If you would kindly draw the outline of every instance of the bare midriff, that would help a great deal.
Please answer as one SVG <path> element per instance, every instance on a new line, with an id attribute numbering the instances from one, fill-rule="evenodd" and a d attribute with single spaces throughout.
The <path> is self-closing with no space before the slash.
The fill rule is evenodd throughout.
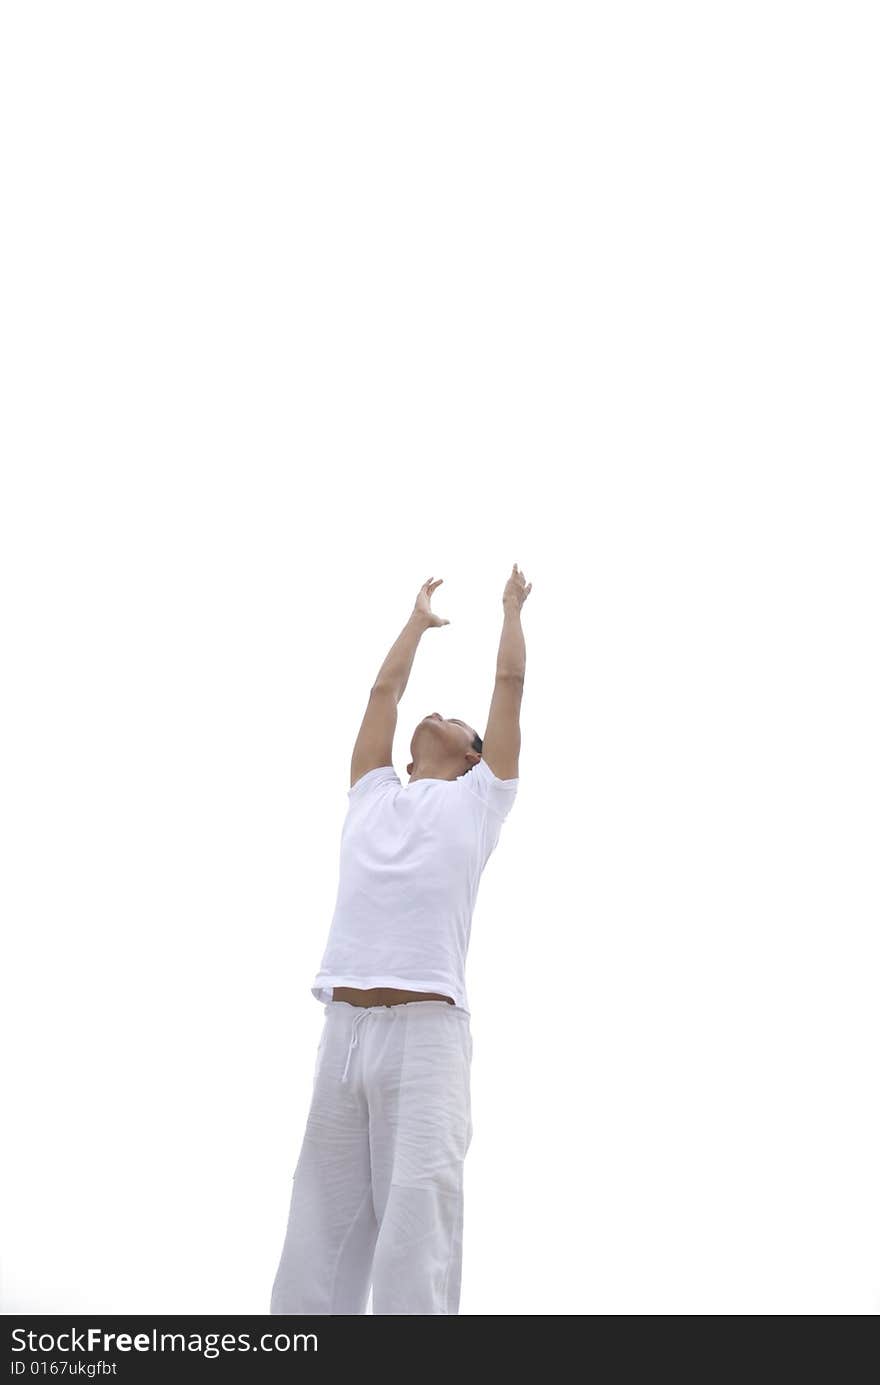
<path id="1" fill-rule="evenodd" d="M 371 1006 L 383 1006 L 427 1000 L 443 1000 L 450 1004 L 456 1004 L 452 998 L 444 994 L 389 988 L 378 988 L 362 989 L 347 987 L 334 987 L 332 991 L 333 1000 L 344 1001 L 354 1005 Z"/>

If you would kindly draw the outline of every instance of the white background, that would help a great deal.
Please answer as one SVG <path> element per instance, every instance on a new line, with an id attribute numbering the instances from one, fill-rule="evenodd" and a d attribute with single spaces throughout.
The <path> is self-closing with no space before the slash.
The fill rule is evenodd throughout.
<path id="1" fill-rule="evenodd" d="M 6 4 L 2 22 L 2 694 L 4 1139 L 1 1166 L 4 1312 L 267 1313 L 324 1011 L 309 993 L 332 913 L 351 752 L 371 682 L 428 576 L 443 576 L 433 607 L 451 623 L 425 633 L 400 711 L 394 761 L 404 779 L 413 726 L 433 709 L 485 726 L 501 624 L 501 591 L 514 560 L 534 584 L 523 614 L 527 650 L 519 797 L 481 884 L 471 943 L 474 1138 L 468 1158 L 462 1314 L 876 1314 L 880 1309 L 877 613 L 878 111 L 876 7 L 847 3 L 205 4 Z"/>

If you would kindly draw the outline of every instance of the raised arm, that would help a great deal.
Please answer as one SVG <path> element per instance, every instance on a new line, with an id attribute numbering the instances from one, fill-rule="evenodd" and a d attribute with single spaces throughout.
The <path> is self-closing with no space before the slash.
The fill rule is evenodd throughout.
<path id="1" fill-rule="evenodd" d="M 498 779 L 519 778 L 520 726 L 520 709 L 524 688 L 525 666 L 525 643 L 521 620 L 522 607 L 532 588 L 515 563 L 503 594 L 504 619 L 497 660 L 495 685 L 483 742 L 482 759 Z"/>
<path id="2" fill-rule="evenodd" d="M 397 722 L 397 706 L 407 685 L 417 647 L 424 631 L 433 626 L 445 625 L 450 622 L 433 613 L 430 606 L 431 595 L 443 579 L 430 578 L 421 588 L 411 615 L 386 656 L 372 688 L 352 756 L 350 777 L 351 787 L 369 770 L 392 764 L 393 740 Z"/>

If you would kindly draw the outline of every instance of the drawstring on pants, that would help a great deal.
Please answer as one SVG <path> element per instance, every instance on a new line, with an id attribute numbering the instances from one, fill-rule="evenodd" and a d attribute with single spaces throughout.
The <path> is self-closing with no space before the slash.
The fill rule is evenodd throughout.
<path id="1" fill-rule="evenodd" d="M 344 1069 L 340 1080 L 344 1082 L 347 1078 L 352 1052 L 358 1041 L 357 1033 L 358 1025 L 370 1014 L 370 1007 L 363 1007 L 353 1019 L 351 1039 Z"/>

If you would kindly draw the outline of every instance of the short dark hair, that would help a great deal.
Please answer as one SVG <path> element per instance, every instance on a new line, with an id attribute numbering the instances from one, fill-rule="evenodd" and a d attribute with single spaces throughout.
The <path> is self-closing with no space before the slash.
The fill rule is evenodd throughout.
<path id="1" fill-rule="evenodd" d="M 471 748 L 478 753 L 482 754 L 483 743 L 481 738 L 475 731 L 473 740 L 471 743 Z"/>

